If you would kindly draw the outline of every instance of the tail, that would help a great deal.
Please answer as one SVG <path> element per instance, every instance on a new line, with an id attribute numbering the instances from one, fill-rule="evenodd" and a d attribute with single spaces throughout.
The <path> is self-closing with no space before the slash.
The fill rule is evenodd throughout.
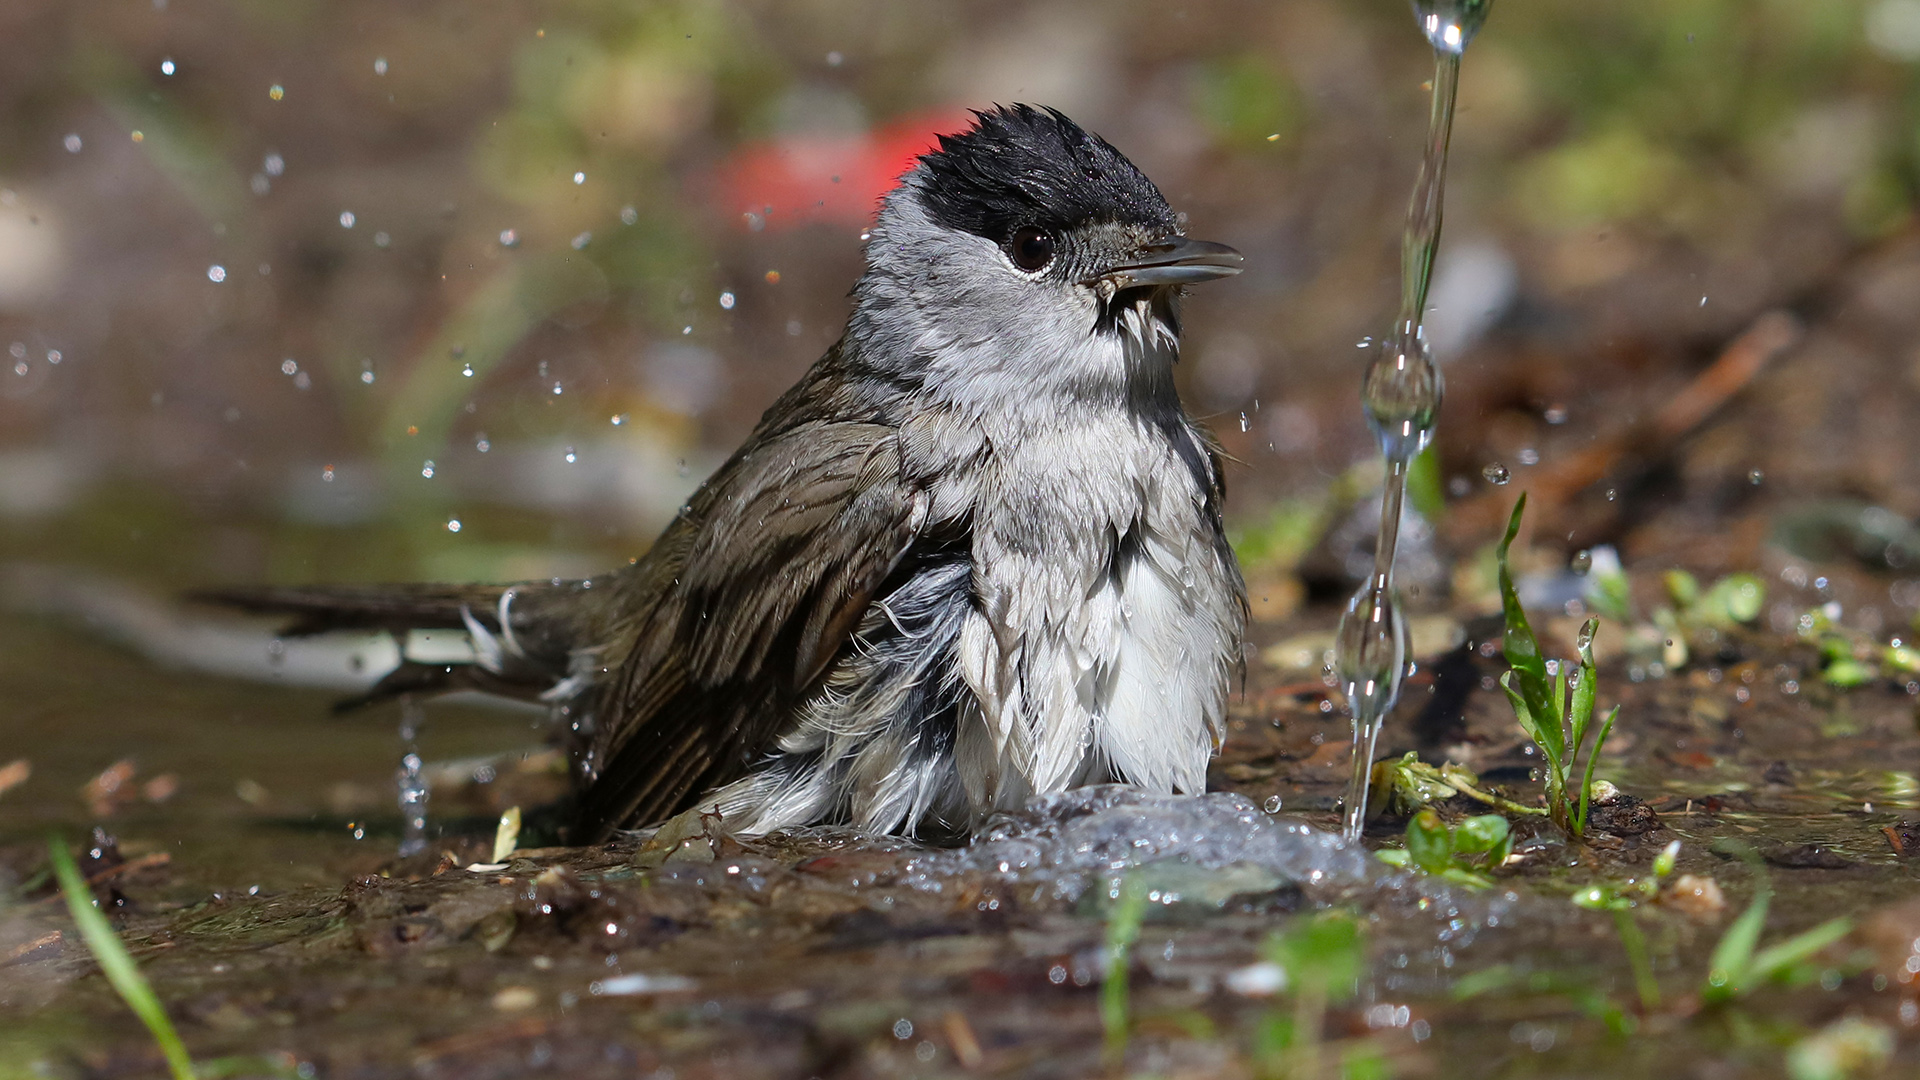
<path id="1" fill-rule="evenodd" d="M 387 631 L 400 647 L 401 663 L 366 692 L 335 703 L 335 712 L 347 712 L 405 694 L 436 694 L 469 689 L 526 700 L 539 699 L 567 680 L 569 658 L 579 636 L 567 605 L 553 603 L 576 590 L 577 582 L 512 585 L 463 585 L 417 584 L 352 586 L 224 587 L 189 592 L 187 599 L 255 614 L 287 616 L 281 636 L 301 637 L 337 631 Z M 442 632 L 437 641 L 413 631 Z"/>

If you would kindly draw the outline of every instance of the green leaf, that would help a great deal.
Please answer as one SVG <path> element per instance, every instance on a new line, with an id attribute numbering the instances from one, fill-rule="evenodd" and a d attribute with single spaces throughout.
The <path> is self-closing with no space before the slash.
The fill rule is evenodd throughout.
<path id="1" fill-rule="evenodd" d="M 1422 809 L 1410 818 L 1406 830 L 1407 851 L 1415 865 L 1430 873 L 1440 873 L 1452 865 L 1454 849 L 1452 836 L 1437 814 L 1430 809 Z"/>
<path id="2" fill-rule="evenodd" d="M 1757 618 L 1764 604 L 1766 590 L 1759 577 L 1746 573 L 1735 573 L 1722 578 L 1711 587 L 1698 606 L 1698 614 L 1702 620 L 1714 625 L 1723 626 L 1748 623 Z"/>
<path id="3" fill-rule="evenodd" d="M 1872 682 L 1878 678 L 1878 673 L 1873 666 L 1848 657 L 1835 660 L 1829 664 L 1823 673 L 1823 679 L 1831 685 L 1846 688 L 1858 687 Z"/>
<path id="4" fill-rule="evenodd" d="M 94 905 L 91 892 L 64 844 L 56 838 L 49 842 L 49 858 L 69 910 L 83 941 L 120 997 L 148 1028 L 160 1049 L 175 1080 L 195 1080 L 194 1065 L 164 1009 L 153 990 L 102 913 Z"/>
<path id="5" fill-rule="evenodd" d="M 1591 643 L 1597 629 L 1599 619 L 1591 618 L 1583 625 L 1580 635 L 1580 664 L 1569 707 L 1570 727 L 1569 758 L 1577 757 L 1584 743 L 1594 708 L 1598 681 Z"/>
<path id="6" fill-rule="evenodd" d="M 1588 816 L 1594 772 L 1601 750 L 1618 716 L 1620 706 L 1615 706 L 1605 717 L 1587 757 L 1580 785 L 1578 803 L 1574 820 L 1574 831 L 1576 836 L 1583 835 Z"/>
<path id="7" fill-rule="evenodd" d="M 1519 690 L 1530 711 L 1541 726 L 1557 720 L 1558 710 L 1552 707 L 1550 684 L 1537 640 L 1530 627 L 1514 586 L 1509 561 L 1510 546 L 1518 534 L 1527 497 L 1523 492 L 1516 503 L 1503 539 L 1498 547 L 1496 556 L 1499 586 L 1505 622 L 1504 645 L 1505 658 L 1513 670 L 1518 673 Z"/>
<path id="8" fill-rule="evenodd" d="M 1760 950 L 1750 960 L 1745 981 L 1750 984 L 1777 978 L 1785 974 L 1793 967 L 1846 935 L 1852 929 L 1852 921 L 1846 918 L 1836 918 L 1786 940 Z"/>
<path id="9" fill-rule="evenodd" d="M 1693 608 L 1700 599 L 1701 591 L 1697 578 L 1685 569 L 1673 569 L 1666 572 L 1663 578 L 1668 594 L 1678 608 L 1684 611 Z"/>
<path id="10" fill-rule="evenodd" d="M 1352 915 L 1338 911 L 1330 911 L 1317 916 L 1283 934 L 1269 939 L 1265 951 L 1269 960 L 1279 965 L 1287 973 L 1289 984 L 1298 991 L 1319 991 L 1330 1001 L 1343 1000 L 1354 992 L 1363 965 L 1363 945 L 1359 923 Z"/>
<path id="11" fill-rule="evenodd" d="M 1536 719 L 1522 695 L 1512 684 L 1514 673 L 1511 669 L 1500 676 L 1500 685 L 1507 695 L 1518 722 L 1526 734 L 1548 754 L 1551 767 L 1559 750 L 1557 740 L 1550 740 L 1543 727 Z"/>
<path id="12" fill-rule="evenodd" d="M 1511 842 L 1511 829 L 1507 819 L 1495 813 L 1467 818 L 1454 829 L 1453 846 L 1456 854 L 1477 855 L 1491 854 Z"/>
<path id="13" fill-rule="evenodd" d="M 1751 965 L 1765 921 L 1770 901 L 1771 887 L 1762 882 L 1749 907 L 1739 915 L 1716 945 L 1709 959 L 1709 971 L 1702 997 L 1709 1001 L 1726 1001 L 1742 992 L 1750 982 Z"/>

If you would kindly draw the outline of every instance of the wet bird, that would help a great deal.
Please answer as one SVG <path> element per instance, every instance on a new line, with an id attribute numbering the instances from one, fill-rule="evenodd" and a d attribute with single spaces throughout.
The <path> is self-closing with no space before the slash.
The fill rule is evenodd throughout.
<path id="1" fill-rule="evenodd" d="M 574 769 L 578 842 L 700 808 L 743 835 L 824 822 L 919 836 L 963 837 L 988 814 L 1072 786 L 1120 780 L 1156 792 L 1201 792 L 1241 654 L 1245 589 L 1222 527 L 1221 453 L 1184 411 L 1174 388 L 1181 287 L 1239 272 L 1242 257 L 1227 246 L 1188 239 L 1164 196 L 1123 154 L 1055 110 L 1019 105 L 978 113 L 970 130 L 940 138 L 881 203 L 845 335 L 767 411 L 744 445 L 700 487 L 648 552 L 625 568 L 586 580 L 513 584 L 227 589 L 209 599 L 293 617 L 292 634 L 351 628 L 464 630 L 473 644 L 471 664 L 403 663 L 362 700 L 472 688 L 547 702 Z"/>

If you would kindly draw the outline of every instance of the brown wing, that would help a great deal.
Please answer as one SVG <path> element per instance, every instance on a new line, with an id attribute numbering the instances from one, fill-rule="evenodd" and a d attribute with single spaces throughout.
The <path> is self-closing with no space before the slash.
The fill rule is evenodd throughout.
<path id="1" fill-rule="evenodd" d="M 767 750 L 795 707 L 836 656 L 875 594 L 919 535 L 927 516 L 925 495 L 902 478 L 894 428 L 880 424 L 807 423 L 751 443 L 718 473 L 645 560 L 652 587 L 616 640 L 630 644 L 600 699 L 588 764 L 595 777 L 582 796 L 582 839 L 601 838 L 615 828 L 660 820 L 741 773 Z"/>

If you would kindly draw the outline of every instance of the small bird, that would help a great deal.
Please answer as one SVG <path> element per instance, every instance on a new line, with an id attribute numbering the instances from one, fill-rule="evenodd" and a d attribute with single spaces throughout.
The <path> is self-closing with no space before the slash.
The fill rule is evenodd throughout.
<path id="1" fill-rule="evenodd" d="M 354 628 L 465 630 L 474 651 L 469 665 L 405 662 L 353 705 L 403 694 L 475 689 L 547 702 L 572 765 L 578 813 L 568 838 L 584 843 L 697 808 L 743 836 L 816 823 L 930 838 L 963 838 L 990 813 L 1078 785 L 1119 781 L 1157 792 L 1203 792 L 1208 760 L 1223 740 L 1225 699 L 1241 665 L 1246 591 L 1223 529 L 1221 452 L 1184 411 L 1174 386 L 1182 286 L 1239 273 L 1243 257 L 1227 246 L 1188 239 L 1161 192 L 1116 148 L 1052 109 L 1018 105 L 979 112 L 970 130 L 941 137 L 881 202 L 845 335 L 767 411 L 745 444 L 700 487 L 648 552 L 623 569 L 585 580 L 512 584 L 224 589 L 203 597 L 249 610 L 293 616 L 288 634 Z"/>

